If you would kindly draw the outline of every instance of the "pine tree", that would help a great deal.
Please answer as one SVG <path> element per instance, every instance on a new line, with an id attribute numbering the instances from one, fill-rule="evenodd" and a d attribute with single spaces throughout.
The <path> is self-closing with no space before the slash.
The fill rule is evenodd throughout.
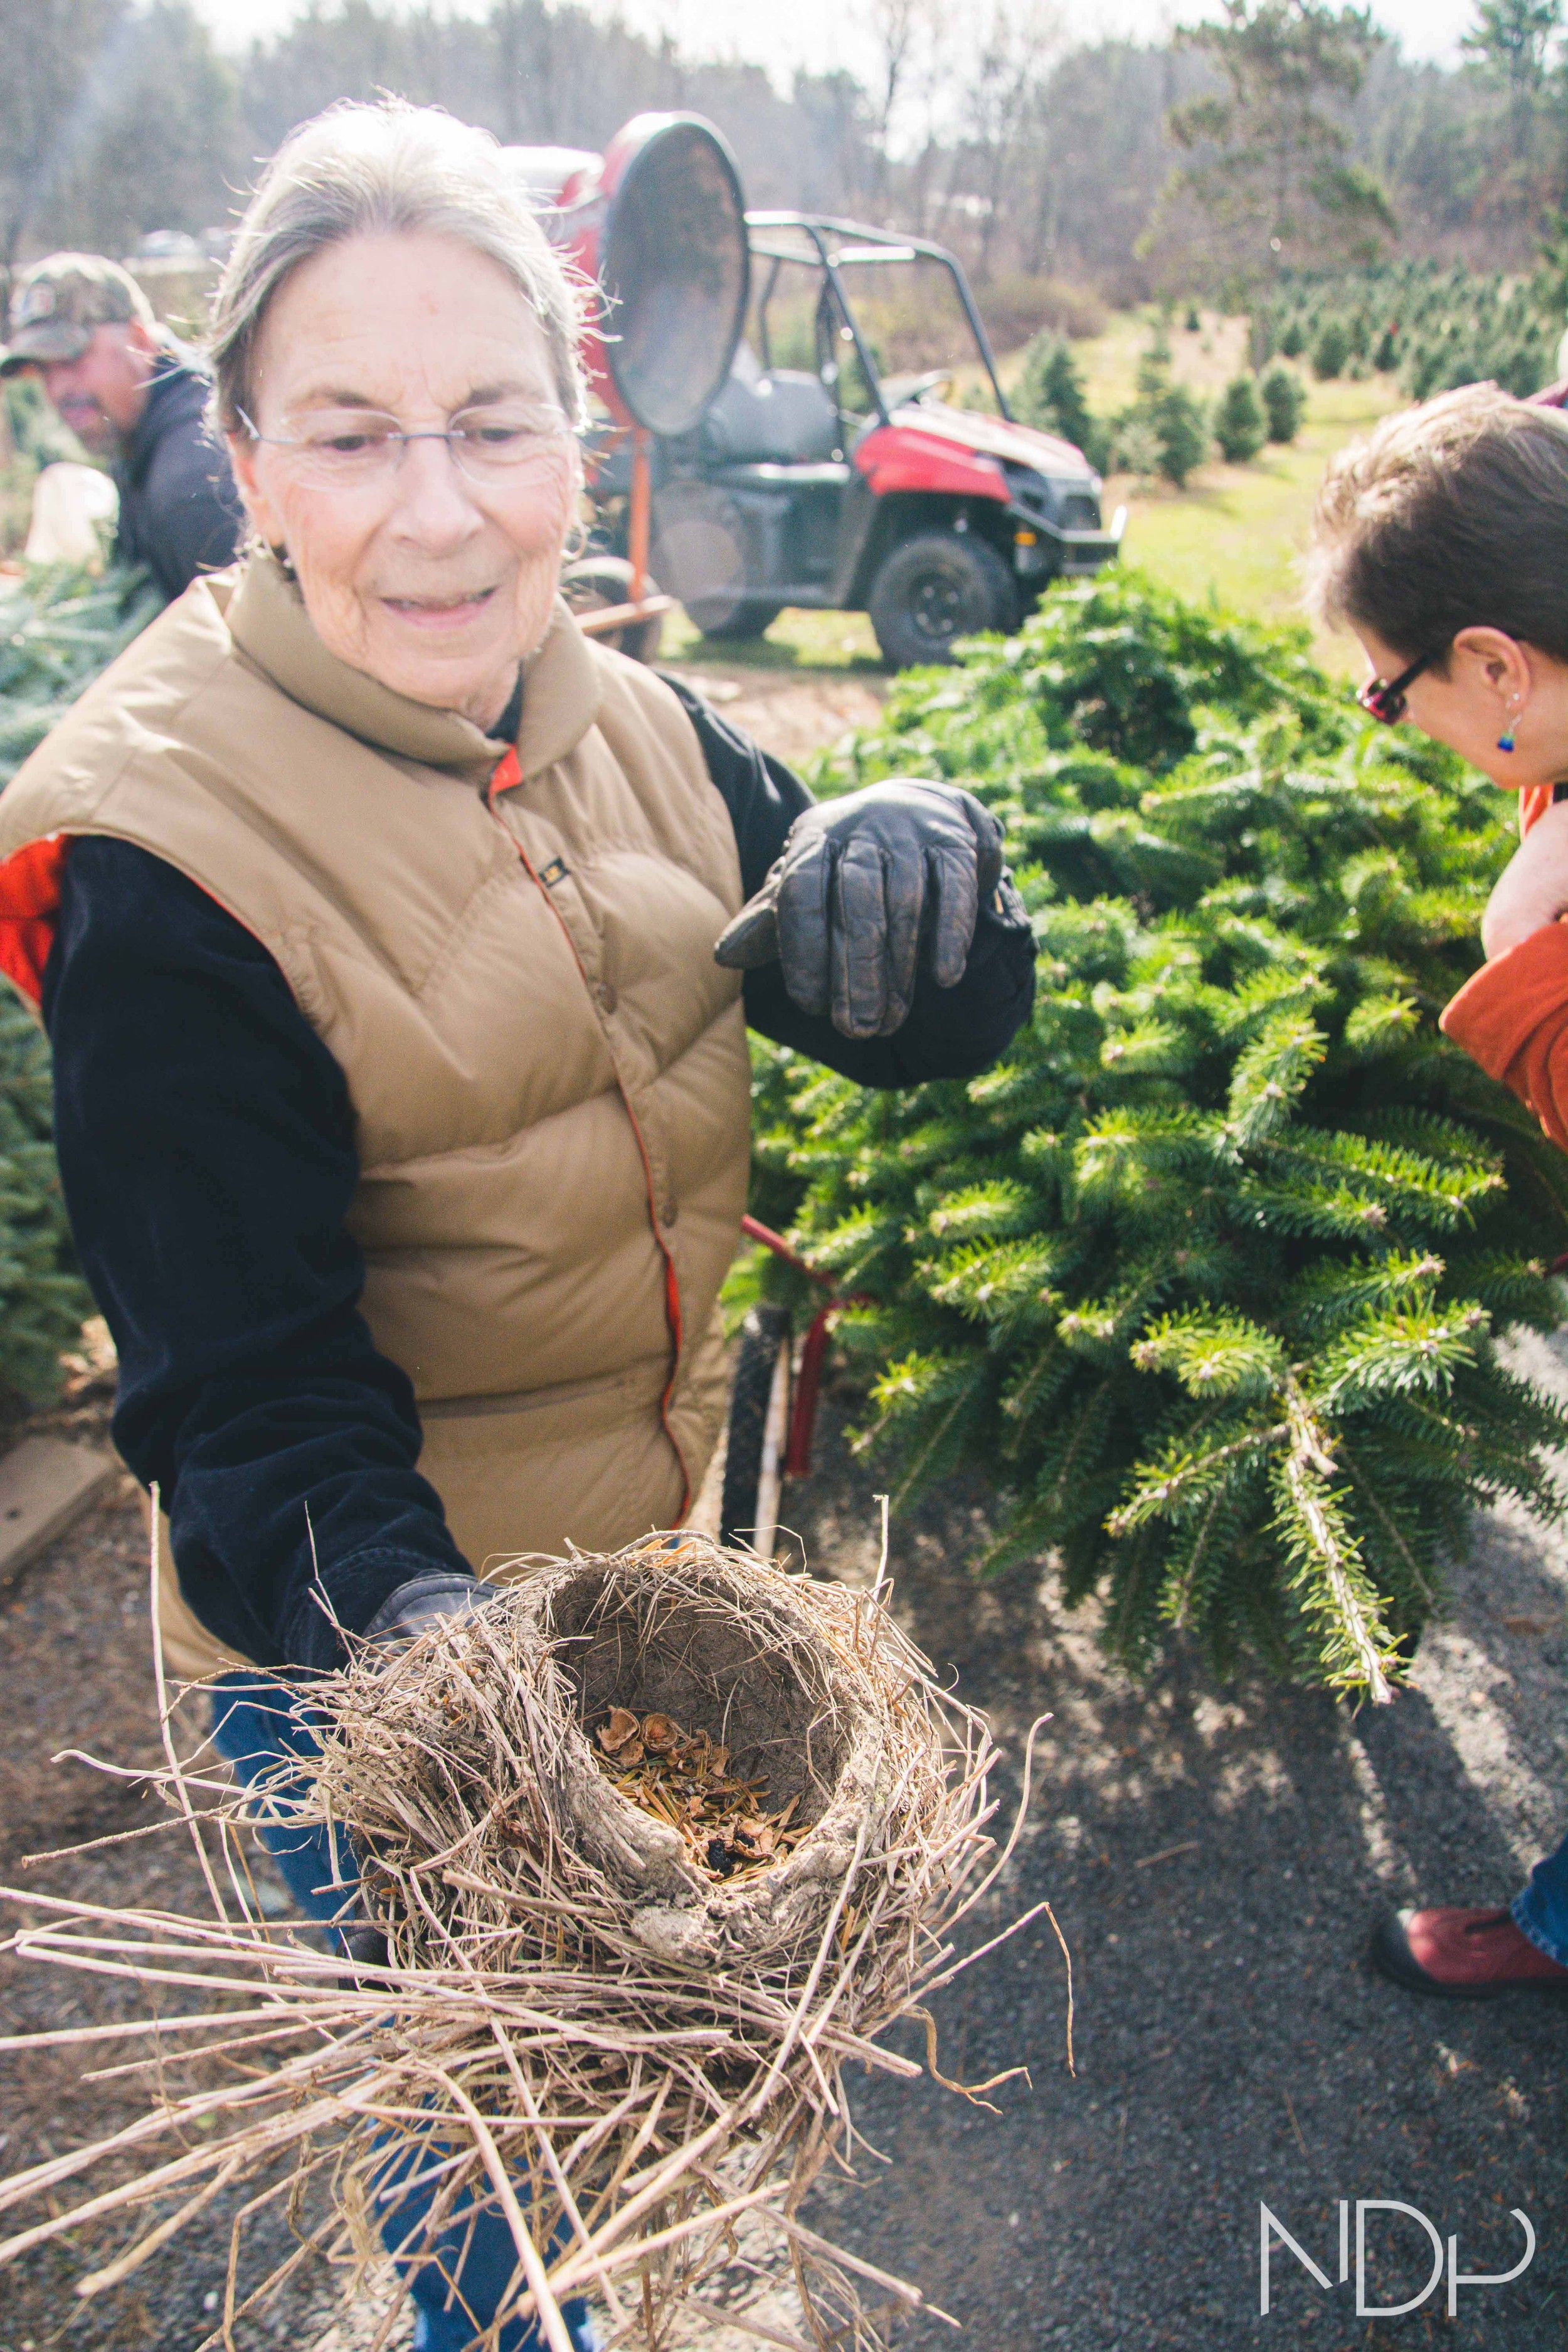
<path id="1" fill-rule="evenodd" d="M 1070 346 L 1065 338 L 1042 331 L 1028 344 L 1011 405 L 1020 423 L 1059 435 L 1081 451 L 1098 469 L 1103 470 L 1107 456 L 1106 429 L 1090 413 Z"/>
<path id="2" fill-rule="evenodd" d="M 1160 324 L 1138 360 L 1135 403 L 1113 421 L 1110 460 L 1146 476 L 1161 475 L 1180 489 L 1207 454 L 1211 438 L 1204 404 L 1190 390 L 1171 381 L 1172 350 L 1163 323 Z"/>
<path id="3" fill-rule="evenodd" d="M 1179 489 L 1208 454 L 1211 438 L 1203 401 L 1183 385 L 1169 385 L 1152 404 L 1150 415 L 1159 454 L 1159 471 Z"/>
<path id="4" fill-rule="evenodd" d="M 867 1300 L 840 1328 L 870 1390 L 863 1444 L 894 1451 L 903 1496 L 961 1463 L 988 1469 L 999 1491 L 989 1570 L 1053 1559 L 1068 1601 L 1100 1592 L 1112 1650 L 1139 1664 L 1180 1627 L 1201 1637 L 1222 1670 L 1244 1655 L 1340 1690 L 1385 1696 L 1482 1501 L 1559 1502 L 1547 1450 L 1568 1440 L 1568 1414 L 1499 1357 L 1500 1332 L 1563 1320 L 1565 1293 L 1546 1271 L 1568 1224 L 1568 1168 L 1519 1106 L 1438 1034 L 1436 1013 L 1473 966 L 1479 906 L 1509 848 L 1502 797 L 1446 754 L 1371 728 L 1310 662 L 1302 634 L 1229 621 L 1122 573 L 1056 590 L 1016 639 L 973 648 L 961 669 L 900 680 L 882 730 L 837 756 L 821 781 L 841 787 L 910 768 L 962 782 L 1004 815 L 1038 940 L 1038 1003 L 1001 1066 L 973 1081 L 878 1097 L 773 1052 L 759 1074 L 759 1160 L 769 1200 L 815 1262 Z"/>
<path id="5" fill-rule="evenodd" d="M 1281 365 L 1269 369 L 1259 386 L 1267 424 L 1268 437 L 1270 442 L 1285 446 L 1294 441 L 1304 418 L 1308 399 L 1307 388 L 1294 372 Z"/>
<path id="6" fill-rule="evenodd" d="M 1312 348 L 1312 367 L 1320 380 L 1331 380 L 1343 374 L 1350 354 L 1348 333 L 1342 322 L 1337 319 L 1330 319 L 1322 325 Z"/>
<path id="7" fill-rule="evenodd" d="M 1215 412 L 1214 433 L 1223 456 L 1228 463 L 1238 464 L 1249 461 L 1263 446 L 1268 435 L 1264 409 L 1258 396 L 1258 387 L 1250 374 L 1242 374 L 1226 384 Z"/>

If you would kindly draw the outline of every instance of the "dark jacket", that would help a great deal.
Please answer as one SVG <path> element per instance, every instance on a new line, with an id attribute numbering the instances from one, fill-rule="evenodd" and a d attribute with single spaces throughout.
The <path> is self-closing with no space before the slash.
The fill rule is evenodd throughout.
<path id="1" fill-rule="evenodd" d="M 112 468 L 121 500 L 115 558 L 130 564 L 146 566 L 170 600 L 180 595 L 198 573 L 225 568 L 237 557 L 246 534 L 246 521 L 225 449 L 209 433 L 205 421 L 210 386 L 208 378 L 171 352 L 160 359 L 150 382 L 145 409 Z"/>
<path id="2" fill-rule="evenodd" d="M 301 1608 L 304 1655 L 268 1596 L 309 1591 L 312 1562 L 306 1499 L 324 1559 L 355 1565 L 330 1588 L 341 1622 L 361 1630 L 396 1586 L 420 1572 L 463 1568 L 435 1492 L 418 1474 L 421 1424 L 406 1375 L 376 1349 L 358 1308 L 364 1263 L 344 1223 L 359 1173 L 345 1076 L 265 948 L 188 877 L 147 851 L 108 836 L 72 845 L 41 1006 L 54 1045 L 56 1126 L 62 1180 L 81 1262 L 120 1351 L 115 1441 L 138 1478 L 161 1486 L 188 1601 L 204 1622 L 252 1657 L 327 1665 L 337 1645 L 320 1611 Z M 745 975 L 743 999 L 749 1025 L 870 1087 L 975 1075 L 1002 1054 L 1034 1000 L 1034 943 L 1021 907 L 1008 895 L 981 915 L 965 975 L 949 991 L 921 976 L 908 1022 L 891 1037 L 853 1042 L 790 1003 L 776 963 Z M 809 794 L 796 778 L 671 678 L 696 728 L 710 774 L 729 809 L 745 894 L 757 890 Z"/>

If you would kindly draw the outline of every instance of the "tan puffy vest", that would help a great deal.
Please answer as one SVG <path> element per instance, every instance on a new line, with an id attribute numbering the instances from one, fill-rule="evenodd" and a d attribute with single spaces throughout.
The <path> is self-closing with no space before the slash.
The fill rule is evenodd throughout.
<path id="1" fill-rule="evenodd" d="M 682 1517 L 721 1427 L 725 1385 L 715 1300 L 737 1238 L 748 1173 L 749 1080 L 739 977 L 713 964 L 712 943 L 742 898 L 732 826 L 678 699 L 649 672 L 586 641 L 563 606 L 526 673 L 517 757 L 460 718 L 408 701 L 328 655 L 279 567 L 261 557 L 193 587 L 97 682 L 0 796 L 0 859 L 55 834 L 106 834 L 137 844 L 187 873 L 264 943 L 347 1079 L 362 1172 L 348 1222 L 368 1268 L 363 1307 L 377 1346 L 413 1380 L 426 1435 L 419 1466 L 441 1494 L 455 1538 L 468 1558 L 611 1547 Z M 203 1674 L 233 1661 L 198 1624 L 166 1577 L 164 1652 L 175 1672 Z"/>

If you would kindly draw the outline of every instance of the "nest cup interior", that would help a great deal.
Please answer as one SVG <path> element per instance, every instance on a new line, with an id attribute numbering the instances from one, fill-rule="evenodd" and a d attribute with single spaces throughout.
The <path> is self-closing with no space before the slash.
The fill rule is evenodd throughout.
<path id="1" fill-rule="evenodd" d="M 618 1565 L 588 1564 L 557 1588 L 552 1599 L 549 1629 L 580 1720 L 590 1740 L 613 1707 L 668 1715 L 689 1734 L 704 1732 L 729 1749 L 732 1773 L 760 1783 L 759 1807 L 771 1811 L 796 1799 L 795 1820 L 815 1824 L 829 1804 L 847 1755 L 847 1735 L 830 1700 L 831 1653 L 754 1592 L 710 1570 L 682 1566 L 679 1576 L 652 1577 L 636 1562 Z"/>

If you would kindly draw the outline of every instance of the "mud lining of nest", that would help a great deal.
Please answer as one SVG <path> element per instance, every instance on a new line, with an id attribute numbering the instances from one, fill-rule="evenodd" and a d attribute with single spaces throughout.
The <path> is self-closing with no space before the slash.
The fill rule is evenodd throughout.
<path id="1" fill-rule="evenodd" d="M 887 1597 L 791 1576 L 687 1534 L 604 1557 L 531 1564 L 488 1604 L 428 1630 L 393 1663 L 362 1653 L 307 1691 L 322 1744 L 313 1783 L 290 1769 L 260 1801 L 176 1759 L 165 1714 L 165 1795 L 203 1840 L 214 1918 L 115 1911 L 5 1889 L 43 1918 L 8 1939 L 18 1954 L 127 1975 L 182 2014 L 26 2037 L 32 2042 L 147 2039 L 148 2111 L 131 2130 L 0 2182 L 0 2212 L 47 2199 L 50 2215 L 0 2242 L 0 2263 L 93 2216 L 153 2206 L 160 2217 L 79 2293 L 117 2284 L 222 2189 L 263 2181 L 254 2203 L 330 2185 L 330 2218 L 304 2244 L 343 2266 L 351 2294 L 378 2259 L 377 2180 L 399 2148 L 437 2151 L 440 2182 L 415 2254 L 471 2201 L 505 2216 L 519 2262 L 497 2325 L 533 2317 L 554 2352 L 572 2352 L 561 2302 L 593 2296 L 606 2348 L 662 2344 L 678 2311 L 805 2352 L 870 2352 L 921 2294 L 810 2231 L 796 2210 L 825 2162 L 850 2168 L 857 2138 L 843 2072 L 849 2060 L 906 2077 L 923 2070 L 876 2040 L 899 2017 L 923 2019 L 933 2075 L 936 2035 L 923 2003 L 964 1966 L 953 1932 L 998 1880 L 1025 1819 L 1033 1737 L 1013 1836 L 1000 1853 L 986 1832 L 996 1752 L 983 1719 L 946 1695 L 887 1611 Z M 730 1750 L 731 1770 L 806 1830 L 784 1857 L 723 1880 L 696 1865 L 679 1829 L 622 1795 L 594 1750 L 592 1728 L 616 1707 L 660 1715 Z M 270 1817 L 345 1832 L 361 1859 L 361 1912 L 385 1934 L 387 1962 L 343 1979 L 342 1959 L 258 1917 L 246 1857 L 258 1801 Z M 68 2206 L 60 2192 L 110 2153 L 139 2152 L 137 2176 Z M 747 2313 L 777 2285 L 781 2263 L 798 2293 L 804 2334 Z M 234 2322 L 281 2279 L 237 2300 L 237 2221 L 226 2310 L 205 2343 L 234 2347 Z M 181 2092 L 180 2069 L 221 2047 L 238 2079 Z"/>

